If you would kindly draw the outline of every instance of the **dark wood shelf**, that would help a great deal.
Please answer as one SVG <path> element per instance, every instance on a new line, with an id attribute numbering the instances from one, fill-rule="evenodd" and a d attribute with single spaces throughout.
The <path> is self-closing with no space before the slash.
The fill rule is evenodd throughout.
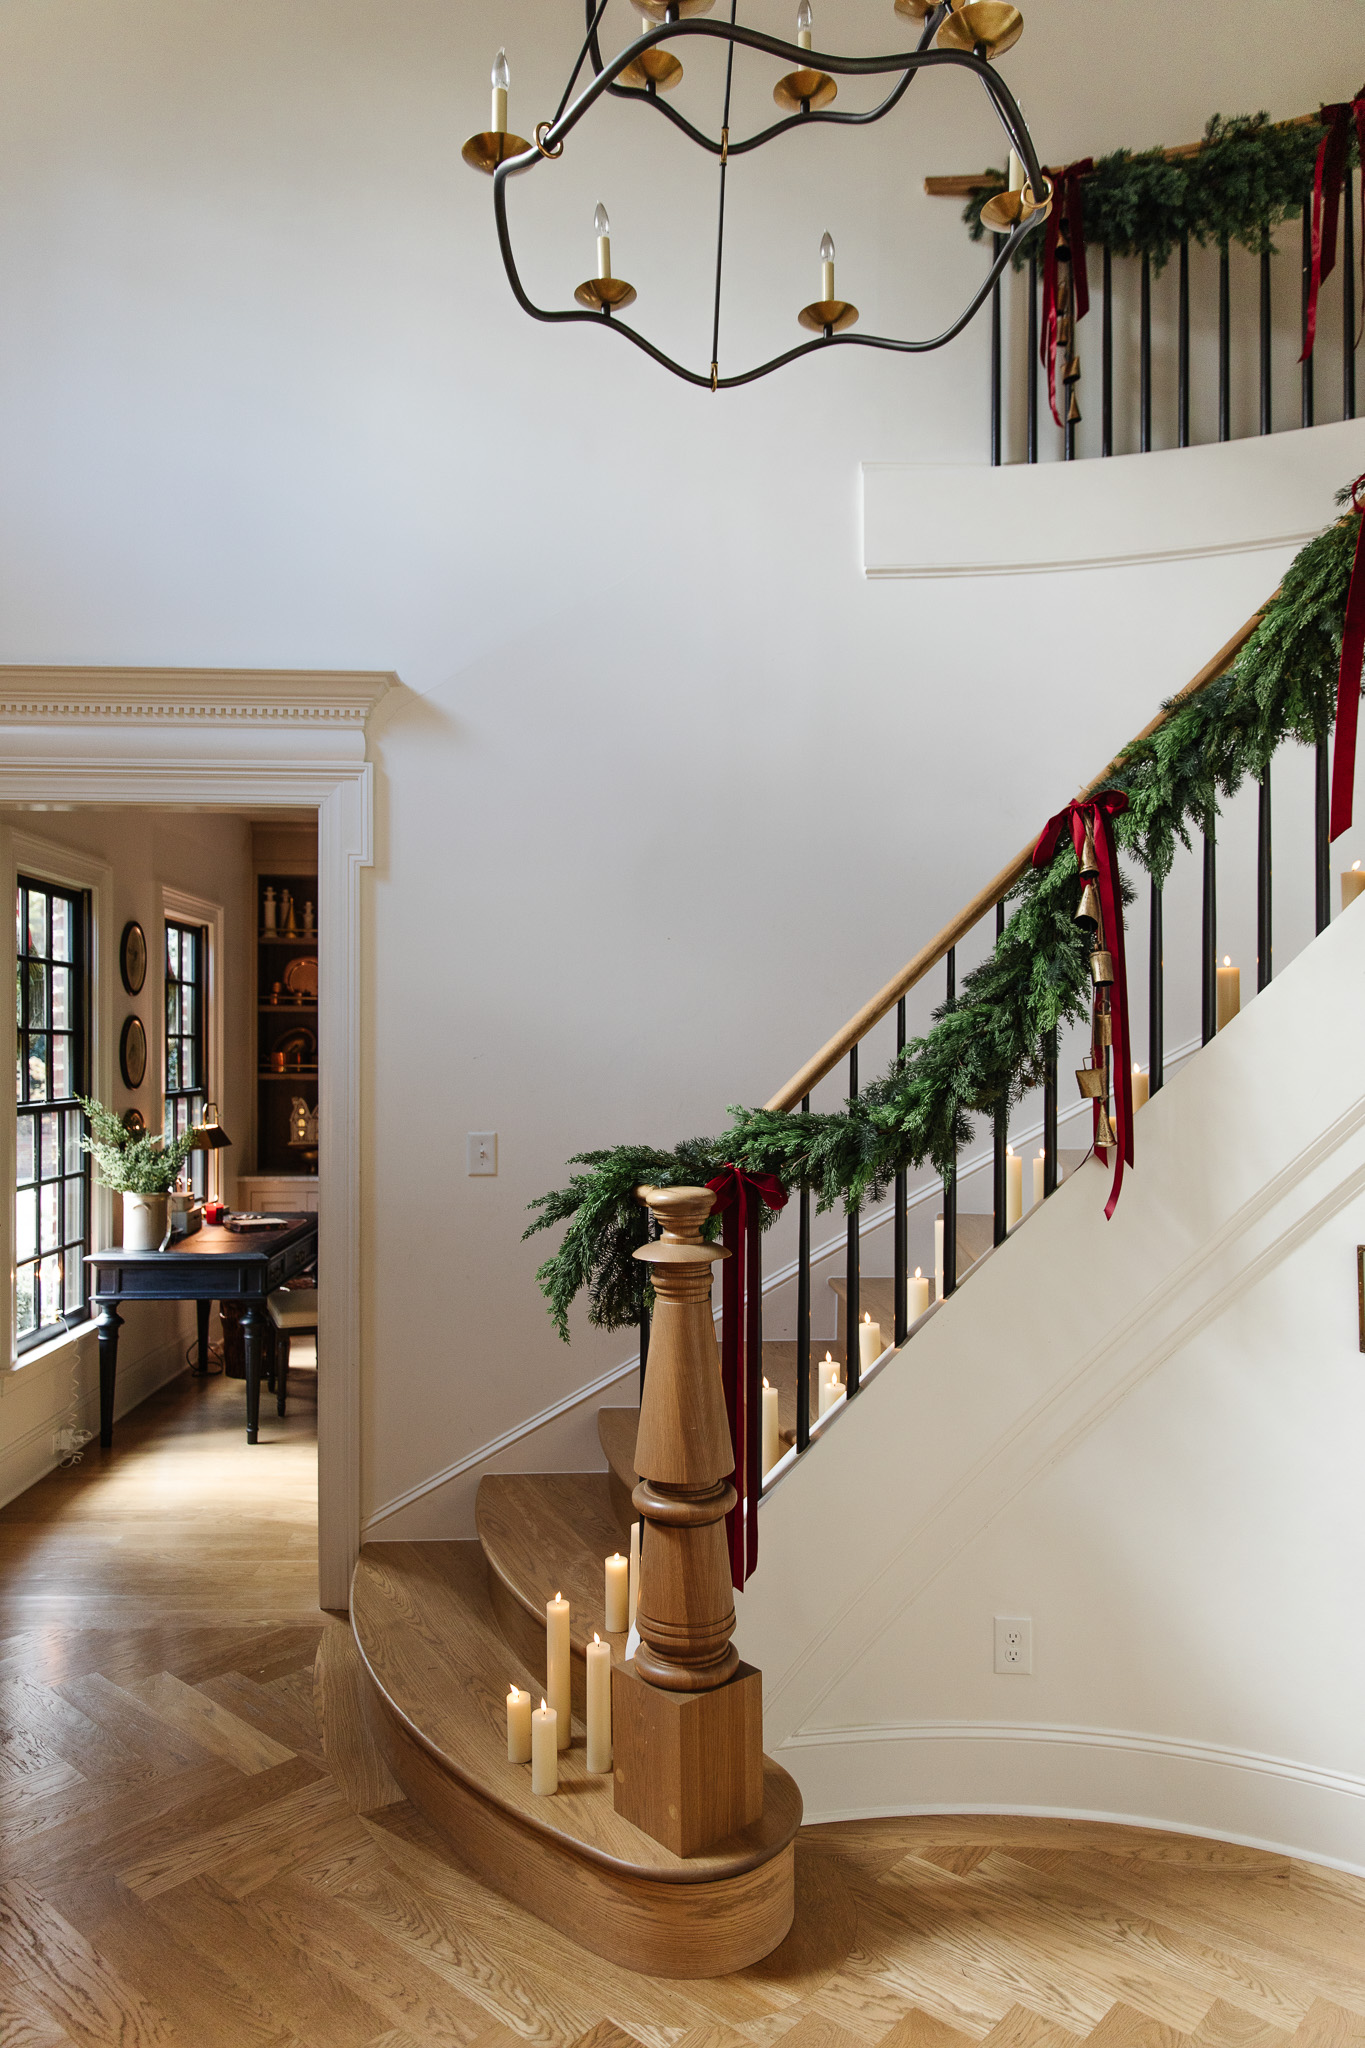
<path id="1" fill-rule="evenodd" d="M 290 1068 L 283 1071 L 272 1069 L 258 1070 L 258 1080 L 267 1081 L 282 1081 L 317 1078 L 319 1069 L 315 1066 L 299 1068 Z"/>
<path id="2" fill-rule="evenodd" d="M 318 932 L 260 928 L 264 887 L 274 887 L 277 914 L 286 894 L 292 898 L 295 918 L 300 919 L 304 901 L 318 902 L 318 876 L 279 869 L 256 872 L 258 932 L 256 942 L 257 1071 L 256 1172 L 263 1175 L 300 1172 L 302 1149 L 292 1142 L 294 1123 L 291 1098 L 303 1098 L 312 1113 L 319 1091 L 318 1039 L 320 1007 L 314 994 L 305 999 L 302 990 L 285 986 L 286 967 L 291 960 L 301 969 L 306 962 L 310 978 L 316 974 L 319 954 Z M 271 1063 L 277 1050 L 291 1061 L 283 1070 Z M 273 985 L 281 1000 L 269 1001 Z"/>
<path id="3" fill-rule="evenodd" d="M 258 1012 L 263 1015 L 316 1015 L 318 1011 L 317 1001 L 299 1004 L 270 1003 L 262 1000 L 258 1005 Z"/>
<path id="4" fill-rule="evenodd" d="M 271 933 L 261 932 L 258 936 L 258 945 L 276 944 L 315 950 L 317 945 L 317 932 L 310 935 L 301 933 L 292 935 L 275 932 Z"/>

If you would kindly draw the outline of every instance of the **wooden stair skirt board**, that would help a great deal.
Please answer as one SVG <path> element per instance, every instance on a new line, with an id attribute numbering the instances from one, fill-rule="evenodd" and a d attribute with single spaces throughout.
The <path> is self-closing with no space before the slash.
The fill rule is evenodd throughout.
<path id="1" fill-rule="evenodd" d="M 718 1976 L 744 1968 L 771 1952 L 789 1932 L 794 1912 L 794 1838 L 802 1817 L 800 1793 L 788 1773 L 765 1757 L 762 1820 L 700 1856 L 683 1859 L 615 1813 L 611 1776 L 586 1773 L 579 1715 L 575 1714 L 574 1747 L 560 1755 L 560 1792 L 545 1799 L 530 1794 L 530 1770 L 506 1759 L 505 1701 L 509 1683 L 543 1692 L 544 1628 L 533 1656 L 523 1655 L 525 1601 L 542 1514 L 527 1518 L 520 1563 L 500 1550 L 498 1566 L 476 1543 L 366 1545 L 355 1570 L 351 1602 L 352 1629 L 362 1665 L 366 1712 L 383 1761 L 408 1797 L 480 1879 L 592 1951 L 625 1968 L 661 1977 Z M 565 1475 L 535 1475 L 518 1480 L 523 1503 L 541 1493 L 551 1518 L 565 1512 Z M 480 1517 L 503 1545 L 506 1532 L 491 1505 Z M 603 1599 L 601 1555 L 596 1556 L 596 1624 Z M 513 1613 L 517 1636 L 510 1642 L 500 1627 L 503 1612 Z M 498 1609 L 490 1592 L 496 1582 L 506 1595 Z M 567 1475 L 595 1479 L 606 1499 L 604 1475 Z M 576 1648 L 584 1633 L 575 1614 Z M 567 1566 L 563 1589 L 573 1598 Z"/>

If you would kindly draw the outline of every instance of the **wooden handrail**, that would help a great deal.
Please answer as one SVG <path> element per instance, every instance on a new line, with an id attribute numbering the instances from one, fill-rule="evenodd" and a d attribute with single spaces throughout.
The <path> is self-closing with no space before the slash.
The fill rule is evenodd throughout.
<path id="1" fill-rule="evenodd" d="M 980 892 L 810 1059 L 764 1106 L 769 1112 L 791 1111 L 933 966 L 945 958 L 950 949 L 973 928 L 980 918 L 1005 898 L 1030 865 L 1035 840 L 1031 840 Z M 1102 787 L 1131 748 L 1160 728 L 1176 705 L 1198 693 L 1226 671 L 1261 621 L 1264 605 L 1246 621 L 1209 662 L 1157 714 L 1094 779 L 1081 786 L 1082 797 Z"/>
<path id="2" fill-rule="evenodd" d="M 1000 173 L 994 169 L 976 173 L 929 176 L 923 181 L 926 195 L 969 199 L 978 192 L 989 190 L 998 185 Z M 1199 154 L 1208 144 L 1202 139 L 1191 144 L 1171 146 L 1159 152 L 1167 162 L 1174 162 Z M 1281 128 L 1299 127 L 1319 122 L 1321 117 L 1315 112 L 1271 124 Z M 1046 176 L 1055 179 L 1064 167 L 1060 166 L 1043 166 Z"/>

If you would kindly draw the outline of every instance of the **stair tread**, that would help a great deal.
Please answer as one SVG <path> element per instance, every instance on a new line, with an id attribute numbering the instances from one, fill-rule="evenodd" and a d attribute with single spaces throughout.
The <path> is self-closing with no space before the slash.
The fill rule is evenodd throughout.
<path id="1" fill-rule="evenodd" d="M 504 1812 L 575 1853 L 620 1873 L 671 1883 L 711 1883 L 738 1875 L 770 1860 L 792 1839 L 801 1820 L 801 1796 L 789 1774 L 765 1757 L 763 1819 L 704 1855 L 683 1859 L 613 1811 L 611 1775 L 586 1772 L 581 1722 L 575 1717 L 575 1746 L 560 1756 L 560 1791 L 548 1799 L 531 1794 L 529 1768 L 507 1762 L 505 1704 L 508 1683 L 540 1691 L 540 1678 L 525 1668 L 500 1632 L 489 1599 L 483 1554 L 475 1541 L 365 1545 L 354 1575 L 351 1603 L 352 1631 L 369 1673 L 385 1702 L 434 1763 Z"/>
<path id="2" fill-rule="evenodd" d="M 638 1431 L 639 1409 L 637 1405 L 632 1407 L 603 1407 L 598 1410 L 597 1423 L 599 1441 L 610 1466 L 622 1484 L 632 1491 L 639 1477 L 634 1465 L 634 1455 Z"/>
<path id="3" fill-rule="evenodd" d="M 570 1601 L 570 1645 L 581 1657 L 595 1632 L 611 1644 L 616 1661 L 624 1657 L 625 1632 L 609 1633 L 605 1626 L 605 1558 L 626 1551 L 626 1543 L 612 1505 L 607 1475 L 602 1473 L 487 1474 L 480 1482 L 476 1499 L 476 1529 L 487 1563 L 517 1604 L 543 1629 L 547 1602 L 559 1592 Z"/>

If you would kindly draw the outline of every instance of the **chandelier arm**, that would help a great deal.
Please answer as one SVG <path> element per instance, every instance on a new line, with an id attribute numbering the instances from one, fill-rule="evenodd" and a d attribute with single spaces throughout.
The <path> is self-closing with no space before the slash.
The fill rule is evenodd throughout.
<path id="1" fill-rule="evenodd" d="M 594 11 L 594 0 L 585 0 L 588 18 L 588 28 L 584 43 L 566 85 L 554 118 L 555 122 L 562 116 L 585 60 L 591 52 L 596 52 L 598 30 L 609 0 L 598 0 Z M 594 69 L 600 69 L 600 58 L 594 54 Z"/>

